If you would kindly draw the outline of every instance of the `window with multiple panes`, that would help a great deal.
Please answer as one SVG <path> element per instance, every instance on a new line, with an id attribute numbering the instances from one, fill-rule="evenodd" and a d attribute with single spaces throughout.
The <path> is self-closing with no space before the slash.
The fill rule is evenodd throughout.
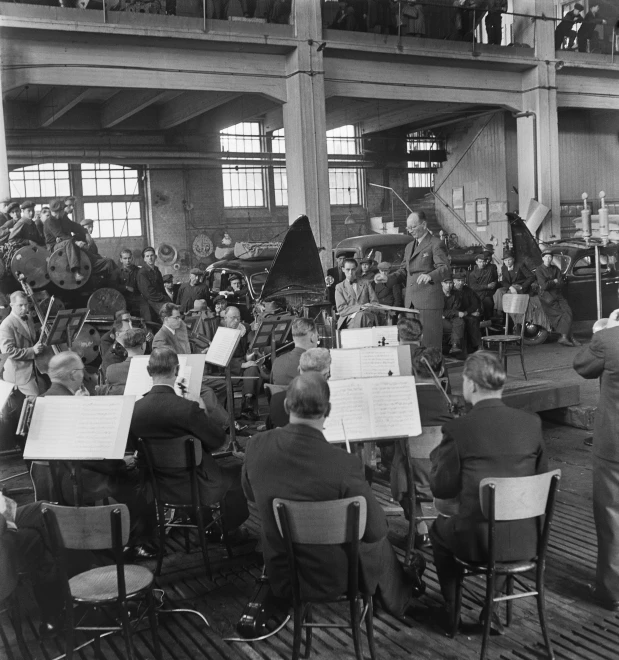
<path id="1" fill-rule="evenodd" d="M 408 184 L 409 188 L 431 188 L 434 186 L 435 170 L 441 167 L 442 163 L 429 158 L 425 160 L 408 161 Z M 436 151 L 445 149 L 445 143 L 444 139 L 438 138 L 430 131 L 419 131 L 408 134 L 407 139 L 407 152 L 422 151 Z"/>
<path id="2" fill-rule="evenodd" d="M 361 203 L 360 196 L 360 180 L 361 172 L 359 168 L 348 167 L 346 168 L 329 168 L 329 179 L 330 201 L 331 205 L 357 205 Z M 357 155 L 359 151 L 359 142 L 354 125 L 348 125 L 327 131 L 327 151 L 329 155 Z"/>
<path id="3" fill-rule="evenodd" d="M 265 175 L 264 168 L 260 166 L 252 166 L 250 158 L 244 164 L 222 165 L 224 207 L 230 208 L 265 207 Z M 241 154 L 259 153 L 264 151 L 264 141 L 261 124 L 257 122 L 243 122 L 220 131 L 220 138 L 221 150 L 225 156 L 226 152 Z M 239 160 L 239 156 L 231 156 L 230 160 Z"/>
<path id="4" fill-rule="evenodd" d="M 78 199 L 73 219 L 89 218 L 94 221 L 93 234 L 95 238 L 127 237 L 144 235 L 144 217 L 142 172 L 138 169 L 119 165 L 86 163 L 79 165 L 63 163 L 48 163 L 15 169 L 9 173 L 11 198 L 17 200 L 27 199 L 35 202 L 37 208 L 57 197 L 67 197 L 74 194 Z"/>

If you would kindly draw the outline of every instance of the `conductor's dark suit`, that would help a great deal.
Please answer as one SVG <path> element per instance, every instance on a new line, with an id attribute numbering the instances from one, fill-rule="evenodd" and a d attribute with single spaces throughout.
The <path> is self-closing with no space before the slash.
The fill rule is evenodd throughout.
<path id="1" fill-rule="evenodd" d="M 263 551 L 268 577 L 275 595 L 286 599 L 291 596 L 289 569 L 283 542 L 278 531 L 272 507 L 273 499 L 277 497 L 299 501 L 324 501 L 362 495 L 367 500 L 367 524 L 360 551 L 363 578 L 368 589 L 373 593 L 377 588 L 385 609 L 400 616 L 408 604 L 411 593 L 410 587 L 406 586 L 404 573 L 387 538 L 388 529 L 385 516 L 364 477 L 363 466 L 358 458 L 328 443 L 321 432 L 307 425 L 289 424 L 287 426 L 254 435 L 247 444 L 243 474 L 243 486 L 248 499 L 256 502 L 261 516 Z M 315 569 L 312 573 L 318 577 L 313 588 L 307 587 L 301 578 L 301 588 L 307 593 L 317 597 L 344 589 L 347 581 L 347 561 L 344 549 L 338 546 L 307 546 L 303 553 L 303 562 Z"/>
<path id="2" fill-rule="evenodd" d="M 228 525 L 230 529 L 234 529 L 248 517 L 247 503 L 242 495 L 240 484 L 240 469 L 238 464 L 222 467 L 212 455 L 212 451 L 221 447 L 225 439 L 225 433 L 221 426 L 209 419 L 197 403 L 178 396 L 171 387 L 164 385 L 155 385 L 143 398 L 136 402 L 131 422 L 130 433 L 134 439 L 141 438 L 145 440 L 169 439 L 190 435 L 201 441 L 203 452 L 202 462 L 198 467 L 198 480 L 201 502 L 206 505 L 213 504 L 225 497 Z M 161 496 L 169 501 L 191 501 L 190 484 L 186 471 L 182 469 L 161 470 Z"/>
<path id="3" fill-rule="evenodd" d="M 451 270 L 449 260 L 443 243 L 428 232 L 420 241 L 414 240 L 406 246 L 402 265 L 397 274 L 400 282 L 406 285 L 404 306 L 408 308 L 413 307 L 419 310 L 419 318 L 423 327 L 423 335 L 422 342 L 424 346 L 442 348 L 442 321 L 443 295 L 441 282 L 450 275 Z M 423 274 L 429 274 L 432 283 L 422 284 L 417 284 L 417 278 Z"/>
<path id="4" fill-rule="evenodd" d="M 440 499 L 459 498 L 459 513 L 451 517 L 439 516 L 430 531 L 438 577 L 445 602 L 452 605 L 458 571 L 453 555 L 469 561 L 484 561 L 487 557 L 487 526 L 479 502 L 479 482 L 486 477 L 525 477 L 547 471 L 547 460 L 544 449 L 541 421 L 537 415 L 508 407 L 497 398 L 478 402 L 467 415 L 453 420 L 443 425 L 443 441 L 431 454 L 432 468 L 430 476 L 430 484 L 433 495 Z M 535 519 L 497 523 L 496 549 L 498 561 L 528 560 L 537 554 L 537 528 Z"/>
<path id="5" fill-rule="evenodd" d="M 596 590 L 602 599 L 619 602 L 619 431 L 619 347 L 619 327 L 605 329 L 593 335 L 591 343 L 581 349 L 574 359 L 574 368 L 582 377 L 590 379 L 601 377 L 601 390 L 595 417 L 593 441 L 593 507 L 598 543 Z"/>

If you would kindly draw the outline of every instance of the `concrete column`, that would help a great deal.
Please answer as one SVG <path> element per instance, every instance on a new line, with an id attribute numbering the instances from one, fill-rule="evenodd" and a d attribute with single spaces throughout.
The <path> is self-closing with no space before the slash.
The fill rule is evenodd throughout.
<path id="1" fill-rule="evenodd" d="M 0 60 L 0 199 L 10 196 L 8 157 L 6 143 L 6 136 L 3 106 L 3 98 L 1 80 L 1 58 Z"/>
<path id="2" fill-rule="evenodd" d="M 298 41 L 296 50 L 288 56 L 286 64 L 287 80 L 286 86 L 287 101 L 283 106 L 283 119 L 285 135 L 289 223 L 293 222 L 300 214 L 306 214 L 309 218 L 317 245 L 326 249 L 320 253 L 324 266 L 330 265 L 332 240 L 329 192 L 324 80 L 322 52 L 317 51 L 322 36 L 320 4 L 309 0 L 298 0 L 294 4 L 294 23 Z"/>
<path id="3" fill-rule="evenodd" d="M 557 239 L 561 238 L 560 215 L 560 185 L 558 120 L 556 90 L 556 76 L 554 62 L 540 62 L 537 67 L 523 75 L 523 111 L 517 121 L 518 181 L 520 214 L 526 214 L 530 198 L 534 198 L 552 210 L 540 229 L 539 236 L 543 239 Z"/>

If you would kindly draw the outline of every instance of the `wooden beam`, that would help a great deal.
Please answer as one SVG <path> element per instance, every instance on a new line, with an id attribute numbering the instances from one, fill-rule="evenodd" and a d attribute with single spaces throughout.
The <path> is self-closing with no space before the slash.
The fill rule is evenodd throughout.
<path id="1" fill-rule="evenodd" d="M 130 91 L 121 91 L 116 94 L 104 104 L 101 110 L 101 124 L 102 128 L 110 128 L 117 125 L 151 105 L 162 99 L 167 97 L 168 92 L 164 91 L 140 90 L 132 90 Z"/>
<path id="2" fill-rule="evenodd" d="M 41 127 L 48 127 L 74 107 L 87 96 L 90 88 L 84 87 L 69 87 L 65 88 L 57 88 L 52 90 L 42 99 L 38 105 L 38 122 Z"/>
<path id="3" fill-rule="evenodd" d="M 240 94 L 224 92 L 186 92 L 163 105 L 159 111 L 159 127 L 163 130 L 170 129 L 191 119 L 231 101 L 237 98 Z"/>

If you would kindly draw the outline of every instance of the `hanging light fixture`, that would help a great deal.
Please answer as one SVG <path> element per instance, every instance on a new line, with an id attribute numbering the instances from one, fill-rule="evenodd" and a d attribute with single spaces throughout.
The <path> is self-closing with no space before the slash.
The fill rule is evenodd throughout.
<path id="1" fill-rule="evenodd" d="M 356 218 L 354 216 L 352 210 L 352 206 L 350 203 L 350 196 L 351 190 L 349 186 L 348 190 L 349 196 L 349 213 L 346 217 L 344 221 L 345 226 L 346 225 L 352 225 L 357 224 Z"/>

